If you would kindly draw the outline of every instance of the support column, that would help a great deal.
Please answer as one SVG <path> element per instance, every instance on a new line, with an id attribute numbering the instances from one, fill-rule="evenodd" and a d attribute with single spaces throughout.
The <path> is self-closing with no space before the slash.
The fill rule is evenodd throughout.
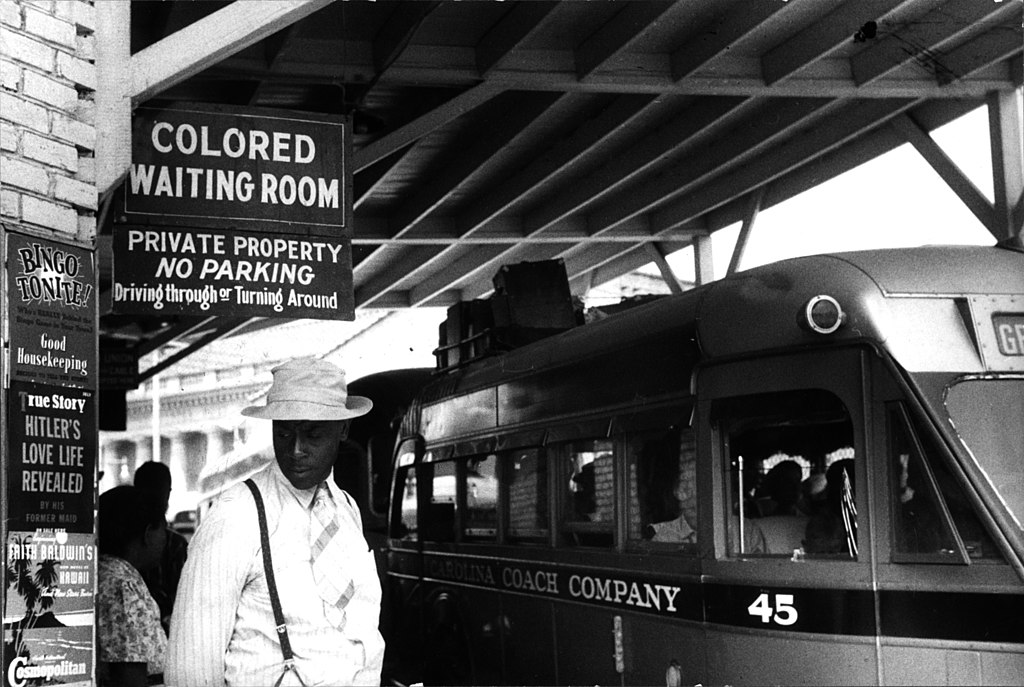
<path id="1" fill-rule="evenodd" d="M 185 491 L 187 481 L 186 476 L 186 463 L 188 458 L 188 454 L 186 442 L 186 434 L 179 433 L 171 436 L 170 441 L 170 448 L 169 455 L 165 461 L 171 473 L 172 485 L 172 496 L 175 491 Z M 174 513 L 168 513 L 168 517 L 173 517 Z"/>
<path id="2" fill-rule="evenodd" d="M 709 283 L 714 280 L 714 271 L 712 247 L 712 241 L 710 235 L 706 236 L 695 236 L 693 240 L 695 271 L 695 278 L 697 285 L 701 285 Z"/>
<path id="3" fill-rule="evenodd" d="M 766 187 L 762 186 L 750 195 L 748 206 L 727 271 L 727 275 L 732 275 L 738 271 L 751 234 L 762 204 Z"/>
<path id="4" fill-rule="evenodd" d="M 673 294 L 680 294 L 683 290 L 671 267 L 667 261 L 665 253 L 662 247 L 658 243 L 650 242 L 644 245 L 661 273 L 663 279 Z"/>
<path id="5" fill-rule="evenodd" d="M 993 220 L 990 230 L 1000 239 L 1021 235 L 1024 222 L 1024 153 L 1022 149 L 1022 125 L 1018 108 L 1018 90 L 990 92 L 987 97 L 994 186 L 994 207 Z"/>
<path id="6" fill-rule="evenodd" d="M 97 119 L 104 124 L 97 131 L 96 183 L 100 194 L 106 195 L 116 186 L 127 171 L 131 160 L 131 104 L 129 92 L 131 84 L 131 68 L 130 35 L 131 19 L 130 2 L 100 2 L 95 5 L 97 25 L 96 39 L 96 58 L 98 86 L 96 96 Z"/>
<path id="7" fill-rule="evenodd" d="M 132 483 L 135 471 L 141 464 L 153 460 L 153 439 L 146 435 L 135 440 L 135 456 L 134 463 L 129 464 L 127 468 L 129 472 L 125 481 L 127 483 Z"/>
<path id="8" fill-rule="evenodd" d="M 224 431 L 218 427 L 208 430 L 207 437 L 207 448 L 204 465 L 213 465 L 226 451 L 227 437 Z M 198 490 L 198 477 L 202 469 L 200 465 L 193 475 L 189 475 L 195 481 L 188 487 L 193 490 Z"/>

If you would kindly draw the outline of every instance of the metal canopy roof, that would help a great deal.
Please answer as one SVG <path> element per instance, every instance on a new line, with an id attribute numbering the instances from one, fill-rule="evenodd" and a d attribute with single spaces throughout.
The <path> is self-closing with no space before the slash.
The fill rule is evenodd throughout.
<path id="1" fill-rule="evenodd" d="M 562 257 L 577 293 L 694 243 L 910 140 L 996 235 L 1012 233 L 1023 214 L 1016 196 L 988 203 L 943 155 L 926 133 L 985 103 L 995 108 L 1022 83 L 1022 3 L 1016 0 L 758 0 L 441 2 L 308 0 L 305 15 L 150 97 L 150 101 L 180 101 L 241 105 L 353 115 L 355 169 L 354 286 L 356 308 L 435 306 L 488 295 L 500 264 Z M 186 26 L 201 31 L 204 19 L 238 10 L 239 2 L 132 2 L 131 51 L 139 55 Z M 103 334 L 133 340 L 141 353 L 175 337 L 193 344 L 251 325 L 243 320 L 165 319 L 101 315 Z M 1010 209 L 1010 225 L 998 220 L 1000 201 Z M 252 14 L 273 3 L 242 2 Z M 100 238 L 101 263 L 109 258 L 109 243 Z M 101 266 L 101 292 L 110 272 Z M 110 233 L 109 214 L 99 232 Z"/>

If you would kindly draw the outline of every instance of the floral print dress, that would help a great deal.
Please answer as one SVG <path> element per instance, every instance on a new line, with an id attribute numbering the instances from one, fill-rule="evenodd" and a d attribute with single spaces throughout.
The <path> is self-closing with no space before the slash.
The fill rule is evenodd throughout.
<path id="1" fill-rule="evenodd" d="M 166 643 L 166 636 L 161 626 L 159 608 L 137 569 L 122 558 L 101 553 L 98 563 L 98 579 L 96 604 L 99 671 L 101 677 L 100 685 L 108 663 L 147 662 L 150 675 L 162 673 Z"/>

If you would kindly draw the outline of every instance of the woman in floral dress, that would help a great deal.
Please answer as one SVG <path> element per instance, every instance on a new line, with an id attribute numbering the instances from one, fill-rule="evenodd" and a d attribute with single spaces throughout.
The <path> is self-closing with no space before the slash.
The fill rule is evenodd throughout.
<path id="1" fill-rule="evenodd" d="M 100 495 L 98 513 L 98 587 L 96 603 L 98 646 L 98 682 L 100 686 L 134 687 L 158 682 L 163 669 L 166 638 L 161 626 L 158 605 L 149 592 L 140 572 L 158 564 L 164 546 L 165 530 L 164 515 L 157 500 L 147 499 L 135 486 L 118 486 Z"/>

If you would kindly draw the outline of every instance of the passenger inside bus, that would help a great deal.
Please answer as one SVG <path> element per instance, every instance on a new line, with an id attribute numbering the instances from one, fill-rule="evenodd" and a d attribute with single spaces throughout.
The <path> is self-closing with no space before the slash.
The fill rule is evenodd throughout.
<path id="1" fill-rule="evenodd" d="M 722 418 L 725 444 L 728 448 L 728 513 L 726 538 L 728 555 L 787 555 L 797 559 L 804 555 L 843 555 L 856 557 L 856 516 L 852 424 L 845 406 L 835 395 L 823 390 L 804 390 L 729 399 L 719 402 L 713 410 L 713 416 Z M 813 496 L 822 477 L 809 478 L 825 472 L 826 496 L 825 503 L 818 506 Z M 807 494 L 801 499 L 801 484 L 808 479 Z"/>
<path id="2" fill-rule="evenodd" d="M 803 470 L 796 460 L 788 459 L 775 464 L 764 477 L 755 494 L 755 500 L 761 517 L 757 521 L 757 525 L 763 534 L 767 554 L 791 554 L 802 547 L 805 532 L 809 518 L 798 509 Z"/>
<path id="3" fill-rule="evenodd" d="M 563 528 L 563 541 L 570 545 L 610 547 L 614 540 L 614 444 L 610 441 L 602 439 L 571 442 L 559 447 L 565 457 L 568 476 L 564 493 L 567 498 Z"/>
<path id="4" fill-rule="evenodd" d="M 694 543 L 696 536 L 696 532 L 687 520 L 682 511 L 682 501 L 683 495 L 681 490 L 682 484 L 678 476 L 673 485 L 672 495 L 677 504 L 675 508 L 679 515 L 669 520 L 654 522 L 648 526 L 647 538 L 656 542 L 685 543 Z"/>
<path id="5" fill-rule="evenodd" d="M 831 464 L 826 472 L 826 500 L 824 509 L 808 521 L 804 541 L 804 551 L 810 554 L 846 554 L 853 557 L 857 556 L 857 524 L 855 500 L 855 472 L 853 459 L 842 459 Z"/>
<path id="6" fill-rule="evenodd" d="M 694 459 L 692 450 L 687 457 L 686 446 L 681 445 L 680 432 L 672 430 L 665 435 L 645 438 L 641 443 L 637 463 L 642 476 L 639 485 L 643 539 L 652 542 L 680 544 L 691 544 L 696 542 L 696 532 L 687 516 L 685 504 L 692 501 L 694 487 L 692 483 L 692 470 L 687 471 L 686 462 Z"/>

